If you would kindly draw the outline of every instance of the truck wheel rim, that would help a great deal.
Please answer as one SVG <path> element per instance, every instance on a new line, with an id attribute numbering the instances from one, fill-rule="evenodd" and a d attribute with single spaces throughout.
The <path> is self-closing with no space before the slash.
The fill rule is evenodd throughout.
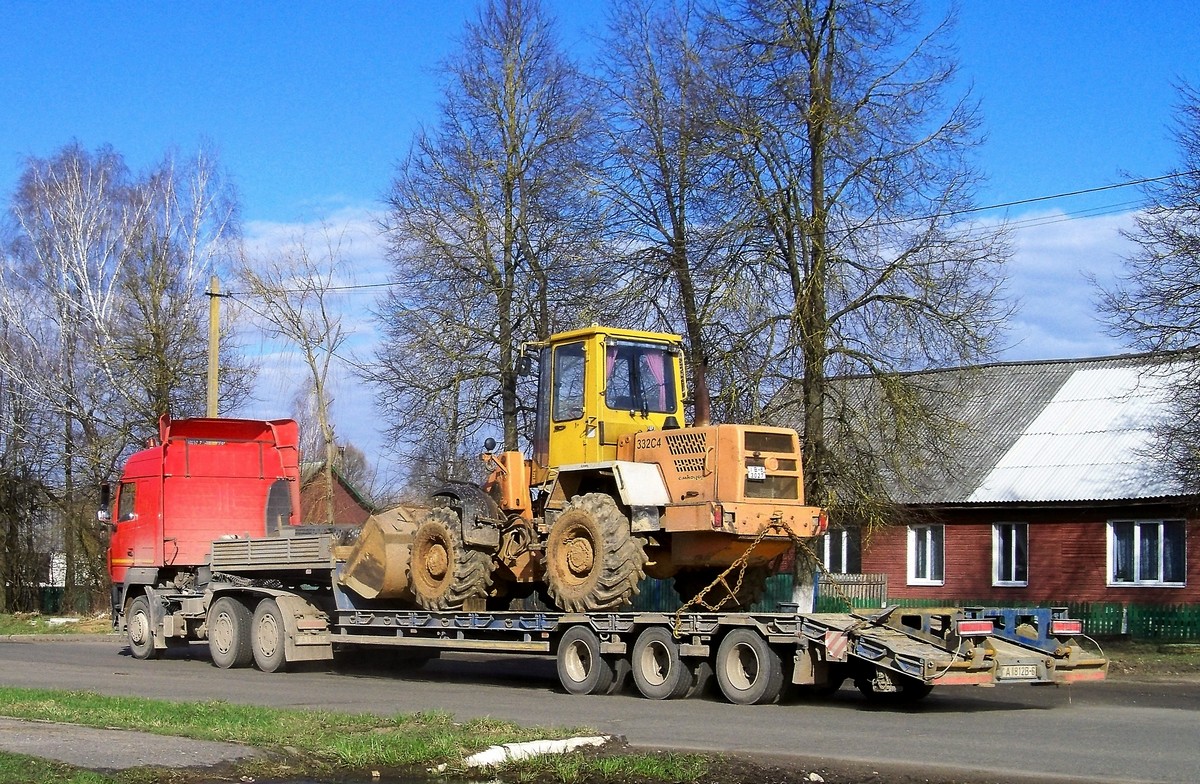
<path id="1" fill-rule="evenodd" d="M 745 691 L 751 688 L 759 676 L 760 666 L 758 655 L 752 646 L 740 644 L 731 649 L 728 657 L 726 674 L 730 684 L 739 691 Z"/>
<path id="2" fill-rule="evenodd" d="M 134 644 L 141 645 L 146 643 L 149 639 L 149 624 L 146 615 L 141 612 L 133 614 L 129 626 L 129 635 L 130 639 Z"/>
<path id="3" fill-rule="evenodd" d="M 661 685 L 666 681 L 670 668 L 670 655 L 665 646 L 659 642 L 655 641 L 647 645 L 643 650 L 640 657 L 639 668 L 644 680 L 648 683 L 655 686 Z"/>
<path id="4" fill-rule="evenodd" d="M 583 682 L 591 671 L 592 667 L 591 656 L 587 646 L 581 641 L 575 641 L 568 648 L 564 657 L 564 664 L 568 675 L 575 682 Z"/>
<path id="5" fill-rule="evenodd" d="M 212 640 L 218 650 L 222 653 L 228 653 L 232 648 L 233 633 L 232 632 L 232 622 L 227 613 L 221 613 L 216 618 L 213 625 L 212 636 Z"/>
<path id="6" fill-rule="evenodd" d="M 259 633 L 259 650 L 262 655 L 269 658 L 275 655 L 278 645 L 278 627 L 275 618 L 269 614 L 263 616 L 260 620 L 258 629 Z"/>

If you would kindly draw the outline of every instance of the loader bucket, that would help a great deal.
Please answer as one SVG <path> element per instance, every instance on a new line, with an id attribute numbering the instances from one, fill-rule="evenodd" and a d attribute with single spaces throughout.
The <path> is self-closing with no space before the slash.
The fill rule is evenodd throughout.
<path id="1" fill-rule="evenodd" d="M 364 524 L 358 540 L 349 554 L 340 581 L 346 588 L 366 599 L 411 599 L 408 567 L 415 525 L 405 514 L 373 516 Z"/>

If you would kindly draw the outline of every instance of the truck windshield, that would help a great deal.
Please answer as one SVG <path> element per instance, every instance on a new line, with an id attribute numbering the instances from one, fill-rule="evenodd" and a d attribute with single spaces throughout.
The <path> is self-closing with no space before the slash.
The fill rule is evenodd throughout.
<path id="1" fill-rule="evenodd" d="M 613 341 L 606 345 L 606 376 L 605 403 L 609 409 L 663 413 L 673 413 L 677 410 L 674 357 L 670 349 L 660 345 Z"/>

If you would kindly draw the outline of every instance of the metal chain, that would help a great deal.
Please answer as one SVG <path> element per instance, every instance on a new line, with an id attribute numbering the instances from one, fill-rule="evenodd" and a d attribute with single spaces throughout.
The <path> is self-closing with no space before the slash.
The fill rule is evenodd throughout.
<path id="1" fill-rule="evenodd" d="M 763 540 L 774 531 L 779 531 L 785 534 L 791 539 L 797 550 L 797 559 L 803 553 L 807 560 L 816 566 L 820 574 L 827 577 L 831 575 L 816 552 L 810 547 L 806 538 L 798 536 L 781 523 L 773 522 L 762 529 L 743 554 L 724 570 L 707 586 L 690 599 L 684 602 L 674 614 L 673 636 L 679 638 L 682 625 L 682 616 L 695 606 L 711 612 L 716 612 L 731 600 L 735 599 L 745 577 L 749 557 Z M 852 600 L 841 585 L 831 579 L 827 581 L 849 612 L 854 609 Z M 708 599 L 710 592 L 719 585 L 724 587 L 724 596 L 715 604 L 711 604 Z M 737 573 L 734 585 L 730 587 L 727 577 L 736 569 Z"/>

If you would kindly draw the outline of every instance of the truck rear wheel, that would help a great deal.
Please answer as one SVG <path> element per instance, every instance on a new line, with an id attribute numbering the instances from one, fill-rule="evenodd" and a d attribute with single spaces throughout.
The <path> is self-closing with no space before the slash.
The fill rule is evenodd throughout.
<path id="1" fill-rule="evenodd" d="M 587 626 L 576 626 L 569 629 L 560 640 L 557 653 L 557 669 L 560 680 L 565 690 L 573 694 L 606 694 L 614 684 L 616 673 L 613 662 L 601 654 L 599 637 Z"/>
<path id="2" fill-rule="evenodd" d="M 680 653 L 679 644 L 665 627 L 653 626 L 645 629 L 635 641 L 631 657 L 632 673 L 636 686 L 642 695 L 651 699 L 676 699 L 684 697 L 692 690 L 695 673 L 684 661 Z"/>
<path id="3" fill-rule="evenodd" d="M 126 629 L 131 654 L 135 659 L 144 660 L 156 658 L 157 652 L 154 645 L 153 626 L 149 599 L 144 594 L 136 597 L 130 603 L 126 617 Z"/>
<path id="4" fill-rule="evenodd" d="M 785 681 L 781 658 L 761 635 L 749 628 L 737 628 L 728 633 L 719 645 L 715 662 L 716 675 L 721 692 L 732 703 L 745 705 L 769 703 L 776 701 L 782 693 Z"/>
<path id="5" fill-rule="evenodd" d="M 631 532 L 630 522 L 610 496 L 601 492 L 573 497 L 555 520 L 547 537 L 545 555 L 547 588 L 557 607 L 569 612 L 585 612 L 615 610 L 630 603 L 644 574 L 646 557 L 643 544 Z"/>
<path id="6" fill-rule="evenodd" d="M 415 532 L 411 552 L 410 572 L 411 589 L 418 604 L 423 608 L 434 611 L 460 609 L 469 598 L 477 597 L 485 601 L 491 581 L 492 557 L 486 553 L 466 547 L 462 538 L 460 520 L 454 511 L 445 507 L 433 508 Z"/>
<path id="7" fill-rule="evenodd" d="M 213 663 L 223 669 L 247 667 L 254 658 L 250 643 L 252 618 L 248 608 L 243 604 L 232 597 L 224 596 L 217 599 L 210 608 L 207 619 L 208 635 L 210 652 Z"/>
<path id="8" fill-rule="evenodd" d="M 254 662 L 262 672 L 278 672 L 286 669 L 287 663 L 285 655 L 286 645 L 286 633 L 282 615 L 277 602 L 273 599 L 266 598 L 260 601 L 254 612 L 251 634 L 251 643 Z"/>

